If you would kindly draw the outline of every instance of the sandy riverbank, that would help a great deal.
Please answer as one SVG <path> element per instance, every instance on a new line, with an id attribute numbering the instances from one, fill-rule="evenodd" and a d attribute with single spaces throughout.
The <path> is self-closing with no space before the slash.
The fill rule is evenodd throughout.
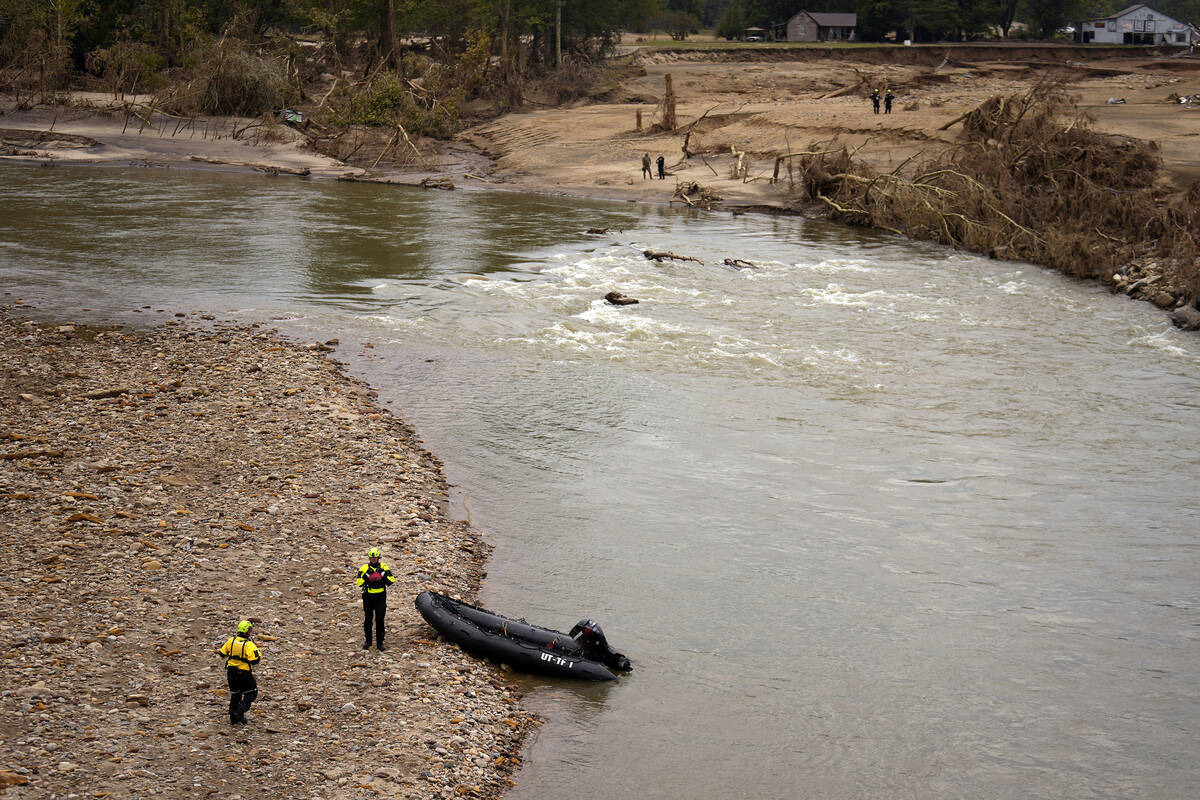
<path id="1" fill-rule="evenodd" d="M 285 343 L 266 330 L 183 317 L 148 331 L 41 325 L 18 306 L 0 309 L 0 541 L 0 630 L 6 649 L 0 672 L 0 793 L 12 798 L 91 797 L 361 798 L 365 792 L 405 798 L 496 797 L 511 785 L 531 719 L 502 672 L 437 641 L 411 601 L 425 587 L 473 599 L 489 548 L 470 527 L 446 517 L 447 488 L 438 462 L 404 424 L 376 405 L 371 388 L 345 376 L 327 353 L 337 345 Z M 246 728 L 230 728 L 223 665 L 214 651 L 240 618 L 252 618 L 264 658 L 258 672 L 261 694 Z M 352 576 L 370 546 L 381 546 L 398 579 L 390 592 L 387 652 L 362 651 L 361 609 Z"/>
<path id="2" fill-rule="evenodd" d="M 858 149 L 858 157 L 888 169 L 937 150 L 957 137 L 957 127 L 941 128 L 993 95 L 1028 91 L 1049 76 L 1062 81 L 1102 132 L 1158 142 L 1166 182 L 1181 190 L 1200 178 L 1200 103 L 1181 105 L 1172 98 L 1200 93 L 1200 58 L 1107 49 L 932 47 L 825 51 L 639 51 L 630 56 L 624 79 L 601 96 L 565 107 L 514 112 L 465 130 L 450 144 L 419 140 L 420 160 L 408 148 L 395 148 L 406 164 L 376 158 L 386 148 L 362 146 L 352 166 L 311 151 L 302 135 L 284 126 L 255 127 L 250 119 L 212 118 L 185 122 L 174 118 L 129 116 L 113 97 L 101 94 L 77 95 L 77 107 L 12 111 L 0 115 L 0 160 L 246 170 L 329 178 L 366 176 L 399 183 L 417 183 L 428 177 L 450 180 L 458 188 L 485 186 L 570 196 L 671 203 L 678 182 L 699 182 L 730 205 L 786 205 L 788 183 L 771 184 L 775 155 L 833 141 Z M 863 82 L 892 86 L 897 97 L 892 114 L 875 115 L 863 89 L 848 91 Z M 678 99 L 675 131 L 653 131 L 668 76 Z M 667 180 L 644 180 L 639 169 L 642 153 L 666 158 Z M 744 176 L 734 177 L 735 150 L 744 153 Z M 684 139 L 695 156 L 683 157 Z"/>

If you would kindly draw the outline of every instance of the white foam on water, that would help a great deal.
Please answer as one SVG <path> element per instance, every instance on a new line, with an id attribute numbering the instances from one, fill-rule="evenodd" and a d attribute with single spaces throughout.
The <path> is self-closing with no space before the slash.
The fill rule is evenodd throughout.
<path id="1" fill-rule="evenodd" d="M 861 308 L 877 311 L 898 311 L 897 304 L 911 302 L 924 310 L 935 302 L 918 294 L 903 292 L 894 292 L 882 289 L 863 291 L 850 290 L 840 284 L 831 283 L 823 287 L 807 287 L 800 290 L 800 294 L 809 298 L 820 304 Z"/>
<path id="2" fill-rule="evenodd" d="M 870 265 L 861 260 L 845 259 L 827 259 L 817 262 L 802 262 L 791 265 L 794 269 L 825 275 L 832 275 L 844 273 L 873 273 L 877 274 L 886 270 L 877 265 Z"/>
<path id="3" fill-rule="evenodd" d="M 1022 295 L 1027 293 L 1030 287 L 1028 283 L 1023 281 L 1009 281 L 995 286 L 996 289 L 1004 293 L 1012 295 Z"/>
<path id="4" fill-rule="evenodd" d="M 1200 364 L 1200 359 L 1180 345 L 1180 338 L 1183 332 L 1173 329 L 1166 329 L 1158 332 L 1145 332 L 1129 340 L 1128 344 L 1132 347 L 1143 347 L 1164 354 L 1181 358 L 1192 364 Z M 1194 336 L 1196 334 L 1186 334 Z"/>
<path id="5" fill-rule="evenodd" d="M 767 366 L 781 368 L 785 365 L 762 351 L 750 351 L 734 352 L 718 346 L 709 350 L 708 354 L 718 359 L 743 362 L 748 366 L 761 368 Z"/>

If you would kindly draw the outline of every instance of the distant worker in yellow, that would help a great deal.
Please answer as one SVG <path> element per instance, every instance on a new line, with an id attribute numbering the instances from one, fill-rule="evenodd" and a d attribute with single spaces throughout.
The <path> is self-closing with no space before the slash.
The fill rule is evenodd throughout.
<path id="1" fill-rule="evenodd" d="M 368 554 L 368 563 L 359 568 L 356 583 L 362 590 L 362 596 L 364 616 L 364 640 L 363 649 L 370 649 L 373 619 L 377 651 L 384 651 L 386 600 L 386 590 L 395 580 L 388 565 L 381 562 L 381 551 L 377 548 L 372 548 Z"/>
<path id="2" fill-rule="evenodd" d="M 258 646 L 250 640 L 251 622 L 244 620 L 238 623 L 236 635 L 228 638 L 218 651 L 225 659 L 230 696 L 229 714 L 231 724 L 247 724 L 245 715 L 258 695 L 257 684 L 252 669 L 261 660 Z"/>

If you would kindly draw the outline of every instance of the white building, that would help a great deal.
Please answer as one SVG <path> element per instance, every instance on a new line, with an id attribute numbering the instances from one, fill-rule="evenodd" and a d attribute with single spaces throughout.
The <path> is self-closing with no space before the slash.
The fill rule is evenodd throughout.
<path id="1" fill-rule="evenodd" d="M 1142 3 L 1124 9 L 1108 17 L 1089 20 L 1078 25 L 1078 37 L 1082 43 L 1168 45 L 1186 46 L 1190 44 L 1192 30 L 1190 25 L 1176 20 Z"/>

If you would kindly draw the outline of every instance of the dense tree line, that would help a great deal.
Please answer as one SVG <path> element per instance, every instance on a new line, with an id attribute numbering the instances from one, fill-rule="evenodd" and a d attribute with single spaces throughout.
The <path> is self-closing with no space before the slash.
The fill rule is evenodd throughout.
<path id="1" fill-rule="evenodd" d="M 402 49 L 418 36 L 443 54 L 461 52 L 483 36 L 497 55 L 522 41 L 533 62 L 552 64 L 565 56 L 589 57 L 603 52 L 622 28 L 646 28 L 661 12 L 659 0 L 0 0 L 0 69 L 32 65 L 42 73 L 85 71 L 119 60 L 140 59 L 146 69 L 185 66 L 207 43 L 229 37 L 252 43 L 283 34 L 299 38 L 315 38 L 344 57 L 355 51 L 367 51 L 377 59 L 399 64 Z"/>
<path id="2" fill-rule="evenodd" d="M 734 39 L 747 26 L 769 27 L 783 23 L 798 10 L 857 13 L 859 38 L 872 42 L 890 37 L 924 40 L 964 40 L 989 35 L 1009 35 L 1018 21 L 1034 36 L 1048 36 L 1072 21 L 1113 12 L 1132 3 L 1115 0 L 0 0 L 0 67 L 17 62 L 36 63 L 41 71 L 94 69 L 135 52 L 147 68 L 181 66 L 206 40 L 231 35 L 251 42 L 276 31 L 316 35 L 343 53 L 365 44 L 379 58 L 396 60 L 402 45 L 414 35 L 432 37 L 445 51 L 464 51 L 472 37 L 486 36 L 495 55 L 504 53 L 524 40 L 535 64 L 556 64 L 563 52 L 586 57 L 604 51 L 619 30 L 667 29 L 682 36 L 701 28 L 718 27 L 721 33 Z M 1151 5 L 1161 12 L 1200 24 L 1200 0 L 1157 0 Z"/>
<path id="3" fill-rule="evenodd" d="M 769 28 L 784 23 L 800 9 L 815 12 L 851 12 L 857 14 L 859 38 L 866 41 L 879 41 L 889 37 L 919 41 L 951 40 L 956 41 L 998 36 L 1007 37 L 1014 33 L 1014 23 L 1021 23 L 1022 30 L 1034 37 L 1049 38 L 1065 27 L 1084 19 L 1106 16 L 1136 3 L 1119 0 L 806 0 L 729 0 L 717 24 L 719 35 L 735 39 L 746 26 Z M 1200 0 L 1160 0 L 1145 4 L 1176 19 L 1200 25 Z"/>
<path id="4" fill-rule="evenodd" d="M 153 92 L 170 95 L 162 101 L 179 113 L 251 113 L 309 99 L 305 90 L 331 75 L 345 82 L 323 98 L 346 121 L 406 118 L 414 129 L 438 134 L 452 128 L 462 102 L 484 94 L 505 107 L 520 104 L 530 80 L 556 81 L 548 95 L 561 103 L 587 83 L 586 68 L 612 49 L 621 30 L 664 30 L 681 39 L 704 27 L 730 38 L 740 38 L 749 25 L 775 30 L 799 10 L 857 13 L 859 38 L 867 42 L 897 39 L 962 41 L 1014 33 L 1048 38 L 1070 22 L 1111 13 L 1128 4 L 1117 0 L 0 0 L 0 90 L 33 99 L 69 86 L 100 85 L 114 92 Z M 1200 0 L 1156 0 L 1154 8 L 1179 19 L 1200 23 Z"/>

